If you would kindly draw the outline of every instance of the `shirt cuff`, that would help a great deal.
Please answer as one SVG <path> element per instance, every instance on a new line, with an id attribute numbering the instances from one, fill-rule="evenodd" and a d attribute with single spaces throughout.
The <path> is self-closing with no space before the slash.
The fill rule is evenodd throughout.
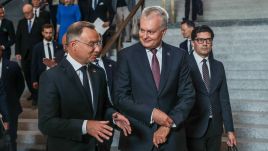
<path id="1" fill-rule="evenodd" d="M 84 120 L 82 127 L 82 132 L 83 136 L 85 134 L 87 134 L 87 120 Z"/>
<path id="2" fill-rule="evenodd" d="M 154 123 L 153 116 L 153 112 L 152 112 L 150 120 L 150 124 L 153 124 Z"/>

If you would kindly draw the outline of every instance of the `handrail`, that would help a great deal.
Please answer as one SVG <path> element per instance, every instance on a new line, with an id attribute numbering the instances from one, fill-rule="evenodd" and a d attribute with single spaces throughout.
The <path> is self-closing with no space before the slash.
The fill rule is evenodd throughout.
<path id="1" fill-rule="evenodd" d="M 102 54 L 106 54 L 108 51 L 112 46 L 115 42 L 121 33 L 128 23 L 133 17 L 136 13 L 140 6 L 142 6 L 143 8 L 145 0 L 139 0 L 139 1 L 134 7 L 131 11 L 129 15 L 127 17 L 120 25 L 118 29 L 118 30 L 106 44 L 103 49 Z"/>

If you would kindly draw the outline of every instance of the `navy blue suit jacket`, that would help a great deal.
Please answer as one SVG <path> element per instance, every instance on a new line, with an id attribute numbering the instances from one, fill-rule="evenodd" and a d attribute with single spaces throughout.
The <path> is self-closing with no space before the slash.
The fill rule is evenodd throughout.
<path id="1" fill-rule="evenodd" d="M 4 88 L 4 86 L 2 80 L 0 80 L 0 112 L 2 116 L 2 120 L 6 122 L 7 120 L 8 122 L 8 110 L 7 103 L 6 94 Z M 1 126 L 1 122 L 0 124 Z M 1 133 L 1 129 L 0 131 Z"/>
<path id="2" fill-rule="evenodd" d="M 46 66 L 43 62 L 43 58 L 45 58 L 44 43 L 42 42 L 44 41 L 40 42 L 34 46 L 32 54 L 31 69 L 31 74 L 32 82 L 38 82 L 39 80 L 40 75 L 46 70 Z M 57 50 L 57 46 L 55 42 L 53 42 L 54 56 L 56 57 Z"/>
<path id="3" fill-rule="evenodd" d="M 119 148 L 122 150 L 133 151 L 142 150 L 150 151 L 153 147 L 153 134 L 157 129 L 158 125 L 154 123 L 150 124 L 153 109 L 157 108 L 169 115 L 175 123 L 177 127 L 172 129 L 167 139 L 167 143 L 159 146 L 168 151 L 186 150 L 186 139 L 184 126 L 184 122 L 194 103 L 194 89 L 190 77 L 190 70 L 187 61 L 187 53 L 183 50 L 167 44 L 163 42 L 162 45 L 162 65 L 159 90 L 158 91 L 153 78 L 151 69 L 145 48 L 139 43 L 122 50 L 119 52 L 117 68 L 114 85 L 115 99 L 115 104 L 119 109 L 130 121 L 132 129 L 132 134 L 126 137 L 121 135 Z"/>
<path id="4" fill-rule="evenodd" d="M 116 66 L 116 62 L 104 56 L 103 58 L 102 56 L 102 58 L 104 65 L 107 77 L 107 84 L 109 88 L 112 100 L 113 98 L 113 81 L 115 74 Z"/>
<path id="5" fill-rule="evenodd" d="M 10 48 L 15 42 L 15 32 L 13 22 L 9 20 L 4 18 L 2 21 L 0 28 L 0 45 L 4 45 L 5 49 L 3 52 L 4 54 L 4 58 L 5 58 L 9 59 L 11 54 L 11 50 Z"/>
<path id="6" fill-rule="evenodd" d="M 2 75 L 1 80 L 3 81 L 6 94 L 7 94 L 7 103 L 9 111 L 10 116 L 16 118 L 22 111 L 21 105 L 19 100 L 23 92 L 25 87 L 24 80 L 21 70 L 17 62 L 12 61 L 5 59 L 3 59 L 2 66 Z"/>
<path id="7" fill-rule="evenodd" d="M 209 102 L 212 106 L 213 120 L 213 129 L 215 133 L 221 135 L 223 131 L 223 123 L 227 132 L 230 131 L 234 131 L 233 124 L 231 109 L 229 98 L 229 96 L 226 79 L 224 67 L 222 63 L 216 60 L 211 57 L 209 59 L 211 76 L 210 83 L 210 91 L 208 92 L 206 88 L 194 57 L 192 53 L 189 57 L 189 63 L 191 70 L 191 75 L 194 86 L 196 93 L 196 100 L 194 106 L 191 111 L 188 119 L 187 120 L 186 125 L 187 137 L 193 137 L 197 138 L 202 137 L 205 133 L 207 129 L 209 120 Z"/>

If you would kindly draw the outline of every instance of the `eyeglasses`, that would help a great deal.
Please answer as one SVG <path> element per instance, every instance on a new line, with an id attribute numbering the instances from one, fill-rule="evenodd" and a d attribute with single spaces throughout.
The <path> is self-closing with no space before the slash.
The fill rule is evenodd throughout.
<path id="1" fill-rule="evenodd" d="M 197 41 L 198 44 L 204 44 L 202 43 L 206 42 L 206 44 L 211 44 L 213 40 L 212 38 L 205 38 L 207 39 L 201 38 L 196 38 L 195 41 Z"/>
<path id="2" fill-rule="evenodd" d="M 77 40 L 75 41 L 77 41 L 88 46 L 89 47 L 93 49 L 97 47 L 98 47 L 102 46 L 102 41 L 101 40 L 96 42 L 91 42 L 87 43 Z"/>

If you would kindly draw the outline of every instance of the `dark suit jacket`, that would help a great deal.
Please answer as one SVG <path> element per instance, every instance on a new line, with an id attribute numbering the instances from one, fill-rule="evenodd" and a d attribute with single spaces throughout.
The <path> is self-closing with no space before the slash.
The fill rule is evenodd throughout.
<path id="1" fill-rule="evenodd" d="M 25 87 L 24 80 L 21 70 L 18 64 L 18 63 L 5 59 L 3 59 L 2 66 L 2 73 L 1 80 L 3 81 L 5 90 L 7 95 L 7 102 L 9 113 L 12 119 L 13 118 L 17 118 L 17 117 L 22 111 L 21 105 L 19 100 L 23 92 Z"/>
<path id="2" fill-rule="evenodd" d="M 7 120 L 8 122 L 8 110 L 7 103 L 6 94 L 4 88 L 4 86 L 2 80 L 0 80 L 0 113 L 2 116 L 2 120 L 6 122 Z M 1 134 L 2 130 L 3 129 L 0 129 L 0 139 L 3 134 Z M 1 128 L 2 124 L 0 123 L 1 126 L 0 127 Z"/>
<path id="3" fill-rule="evenodd" d="M 114 14 L 114 12 L 112 8 L 110 0 L 98 0 L 98 2 L 97 6 L 94 11 L 92 7 L 91 3 L 92 5 L 92 0 L 89 0 L 89 10 L 88 19 L 87 19 L 88 21 L 93 23 L 97 18 L 99 18 L 106 22 L 107 21 L 111 22 L 109 23 L 111 24 L 113 20 Z M 109 13 L 109 16 L 106 14 Z"/>
<path id="4" fill-rule="evenodd" d="M 183 41 L 181 44 L 180 42 L 179 48 L 181 48 L 188 52 L 188 45 L 187 47 L 188 40 Z"/>
<path id="5" fill-rule="evenodd" d="M 13 22 L 9 20 L 4 18 L 2 21 L 0 28 L 0 45 L 4 45 L 5 49 L 3 52 L 4 53 L 4 58 L 8 58 L 5 55 L 7 55 L 9 60 L 11 54 L 11 50 L 10 48 L 15 42 L 15 32 Z"/>
<path id="6" fill-rule="evenodd" d="M 50 18 L 50 13 L 48 11 L 44 10 L 42 10 L 40 9 L 39 17 L 38 18 L 42 19 L 44 23 L 45 23 L 49 24 L 51 19 Z"/>
<path id="7" fill-rule="evenodd" d="M 208 92 L 203 81 L 199 70 L 194 57 L 192 53 L 189 57 L 189 62 L 191 69 L 191 75 L 192 79 L 196 92 L 196 100 L 188 119 L 186 123 L 187 137 L 193 137 L 198 138 L 202 137 L 205 133 L 207 129 L 209 120 L 209 103 L 211 103 L 212 107 L 213 118 L 212 123 L 213 121 L 213 129 L 215 133 L 221 135 L 223 128 L 223 122 L 225 127 L 226 131 L 234 131 L 233 124 L 232 116 L 226 79 L 224 68 L 222 63 L 212 58 L 209 58 L 211 76 L 210 85 L 210 92 Z"/>
<path id="8" fill-rule="evenodd" d="M 107 84 L 108 85 L 110 92 L 112 100 L 113 98 L 113 81 L 115 74 L 116 66 L 116 62 L 104 56 L 103 58 L 102 56 L 102 58 L 104 65 L 107 77 L 107 81 L 108 79 Z"/>
<path id="9" fill-rule="evenodd" d="M 39 128 L 41 132 L 48 136 L 47 145 L 48 143 L 48 151 L 62 151 L 66 150 L 71 151 L 79 151 L 84 150 L 91 151 L 95 149 L 96 139 L 88 135 L 82 135 L 82 125 L 84 120 L 104 120 L 106 112 L 107 117 L 111 117 L 111 114 L 115 111 L 110 106 L 107 96 L 107 89 L 104 71 L 100 68 L 94 65 L 89 65 L 89 71 L 93 89 L 94 105 L 95 110 L 93 112 L 91 103 L 79 79 L 71 64 L 64 58 L 59 65 L 44 72 L 43 73 L 40 78 L 39 97 L 38 103 L 39 113 Z"/>
<path id="10" fill-rule="evenodd" d="M 180 49 L 167 44 L 163 42 L 162 45 L 162 67 L 159 90 L 156 88 L 145 48 L 139 43 L 120 51 L 117 66 L 118 66 L 114 84 L 115 88 L 115 103 L 121 112 L 128 117 L 131 123 L 132 133 L 128 138 L 121 135 L 119 148 L 123 150 L 136 151 L 140 150 L 149 151 L 153 148 L 153 134 L 156 130 L 158 126 L 150 123 L 151 119 L 151 115 L 154 108 L 158 108 L 170 116 L 173 120 L 177 127 L 172 129 L 168 137 L 168 141 L 163 145 L 159 145 L 165 149 L 165 151 L 176 151 L 179 149 L 186 150 L 186 139 L 184 127 L 184 122 L 194 103 L 194 89 L 190 77 L 190 69 L 188 68 L 187 57 L 187 53 Z"/>
<path id="11" fill-rule="evenodd" d="M 44 45 L 43 41 L 40 42 L 34 46 L 32 54 L 31 70 L 31 74 L 32 82 L 38 82 L 39 80 L 39 78 L 42 72 L 44 72 L 46 70 L 46 66 L 47 65 L 43 64 L 43 58 L 45 58 L 45 54 Z M 54 57 L 57 51 L 57 46 L 55 42 L 53 42 L 54 55 Z"/>
<path id="12" fill-rule="evenodd" d="M 42 41 L 43 38 L 41 33 L 42 29 L 41 30 L 43 23 L 44 25 L 43 20 L 41 20 L 37 18 L 36 17 L 32 26 L 31 33 L 28 33 L 28 23 L 26 19 L 24 18 L 19 21 L 17 28 L 16 38 L 15 51 L 16 54 L 20 54 L 21 55 L 23 60 L 30 60 L 32 56 L 32 49 L 34 45 L 41 41 Z"/>

